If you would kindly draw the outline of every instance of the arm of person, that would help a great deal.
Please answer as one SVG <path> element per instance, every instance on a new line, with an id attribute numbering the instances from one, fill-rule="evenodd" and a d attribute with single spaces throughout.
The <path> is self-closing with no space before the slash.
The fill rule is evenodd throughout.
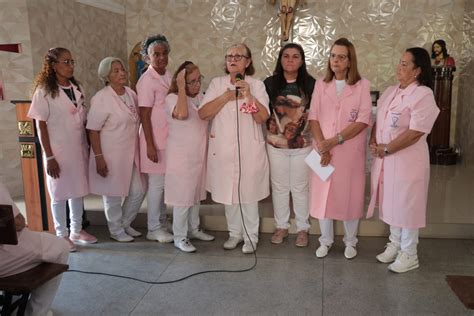
<path id="1" fill-rule="evenodd" d="M 46 167 L 48 175 L 54 178 L 60 178 L 60 168 L 58 163 L 55 158 L 51 148 L 49 135 L 47 127 L 47 123 L 39 119 L 38 124 L 40 134 L 39 136 L 41 145 L 46 157 Z"/>
<path id="2" fill-rule="evenodd" d="M 322 154 L 330 150 L 339 144 L 341 137 L 343 141 L 349 140 L 356 136 L 369 125 L 364 123 L 358 122 L 353 122 L 344 129 L 339 133 L 332 137 L 325 140 L 320 141 L 318 144 L 318 148 Z"/>
<path id="3" fill-rule="evenodd" d="M 146 143 L 147 149 L 147 155 L 148 159 L 155 163 L 158 163 L 158 157 L 154 143 L 152 130 L 151 119 L 152 107 L 140 107 L 139 112 Z"/>
<path id="4" fill-rule="evenodd" d="M 99 175 L 103 177 L 107 177 L 108 171 L 107 165 L 104 158 L 101 146 L 100 133 L 100 131 L 90 130 L 89 131 L 89 137 L 91 144 L 92 149 L 94 153 L 96 164 L 96 170 Z"/>
<path id="5" fill-rule="evenodd" d="M 225 92 L 211 101 L 204 104 L 198 111 L 199 117 L 203 120 L 209 121 L 213 119 L 228 102 L 236 100 L 235 91 L 233 90 L 226 90 Z"/>
<path id="6" fill-rule="evenodd" d="M 319 150 L 319 144 L 325 141 L 320 125 L 319 121 L 315 120 L 310 120 L 310 127 L 312 135 L 316 142 L 318 148 Z M 330 163 L 332 156 L 329 151 L 325 151 L 327 152 L 320 152 L 321 160 L 320 162 L 322 166 L 326 166 Z"/>
<path id="7" fill-rule="evenodd" d="M 186 85 L 185 78 L 185 69 L 184 69 L 178 73 L 176 80 L 178 88 L 178 94 L 177 102 L 174 108 L 172 113 L 172 117 L 175 119 L 182 120 L 186 120 L 187 119 L 189 114 L 188 111 L 187 98 L 185 86 Z"/>
<path id="8" fill-rule="evenodd" d="M 26 227 L 26 223 L 25 219 L 22 214 L 19 214 L 14 218 L 16 230 L 18 232 L 22 230 Z"/>
<path id="9" fill-rule="evenodd" d="M 387 144 L 376 144 L 374 152 L 375 155 L 381 158 L 385 157 L 386 153 L 386 148 L 389 154 L 395 153 L 412 145 L 416 143 L 425 133 L 416 130 L 408 129 L 402 133 L 397 137 Z"/>

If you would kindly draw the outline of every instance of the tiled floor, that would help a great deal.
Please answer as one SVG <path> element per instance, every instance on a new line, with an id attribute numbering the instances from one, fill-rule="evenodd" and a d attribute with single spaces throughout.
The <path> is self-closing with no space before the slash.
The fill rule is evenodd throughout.
<path id="1" fill-rule="evenodd" d="M 474 240 L 436 239 L 421 239 L 419 247 L 420 268 L 400 275 L 389 272 L 386 265 L 375 262 L 375 255 L 383 249 L 387 239 L 376 237 L 360 237 L 358 246 L 359 254 L 355 259 L 348 261 L 343 256 L 343 246 L 340 237 L 325 259 L 318 259 L 313 255 L 317 244 L 317 236 L 310 236 L 310 247 L 302 249 L 294 246 L 295 234 L 281 245 L 271 245 L 269 234 L 261 234 L 257 253 L 258 263 L 255 269 L 245 273 L 217 273 L 200 275 L 178 283 L 162 285 L 152 285 L 100 275 L 88 275 L 69 272 L 65 274 L 53 307 L 54 315 L 226 315 L 235 314 L 270 315 L 474 315 L 474 311 L 466 309 L 447 285 L 444 277 L 449 274 L 474 275 Z M 138 238 L 134 243 L 122 244 L 109 240 L 106 226 L 93 226 L 88 230 L 99 237 L 100 244 L 81 247 L 78 253 L 71 254 L 69 261 L 71 269 L 98 271 L 129 276 L 152 281 L 164 281 L 176 279 L 197 271 L 212 269 L 242 269 L 251 266 L 254 260 L 252 255 L 243 255 L 240 249 L 225 251 L 221 246 L 227 235 L 219 231 L 215 242 L 193 242 L 199 251 L 192 254 L 182 253 L 171 244 L 161 244 Z"/>

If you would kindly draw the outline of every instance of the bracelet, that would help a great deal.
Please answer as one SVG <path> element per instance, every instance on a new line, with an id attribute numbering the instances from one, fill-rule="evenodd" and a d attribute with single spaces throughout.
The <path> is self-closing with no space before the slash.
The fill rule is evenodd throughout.
<path id="1" fill-rule="evenodd" d="M 46 157 L 46 161 L 52 160 L 56 158 L 54 157 L 56 156 L 52 155 L 48 157 Z"/>
<path id="2" fill-rule="evenodd" d="M 388 149 L 388 148 L 387 144 L 384 148 L 384 155 L 389 155 L 390 153 Z"/>
<path id="3" fill-rule="evenodd" d="M 338 144 L 341 145 L 344 143 L 344 139 L 342 135 L 339 133 L 337 133 L 338 140 Z"/>
<path id="4" fill-rule="evenodd" d="M 101 153 L 99 154 L 95 154 L 95 157 L 102 156 L 104 155 Z"/>

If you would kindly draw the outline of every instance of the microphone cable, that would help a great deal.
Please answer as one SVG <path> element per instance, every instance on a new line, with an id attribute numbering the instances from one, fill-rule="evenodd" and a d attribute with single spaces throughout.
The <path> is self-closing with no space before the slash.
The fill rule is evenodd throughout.
<path id="1" fill-rule="evenodd" d="M 242 164 L 241 156 L 240 133 L 240 125 L 238 103 L 238 96 L 239 92 L 236 88 L 236 97 L 235 101 L 236 115 L 236 122 L 238 158 L 239 165 L 238 186 L 238 190 L 239 208 L 243 227 L 246 235 L 252 247 L 254 258 L 253 264 L 247 268 L 234 270 L 224 269 L 205 270 L 193 273 L 177 279 L 166 281 L 149 281 L 133 277 L 126 276 L 102 272 L 96 272 L 73 269 L 69 269 L 65 272 L 71 272 L 94 275 L 100 275 L 124 279 L 152 285 L 159 285 L 170 284 L 180 282 L 195 276 L 212 273 L 241 273 L 251 271 L 256 267 L 258 262 L 256 252 L 256 246 L 250 237 L 249 233 L 248 233 L 243 214 L 241 199 L 241 181 L 242 171 L 241 162 Z"/>

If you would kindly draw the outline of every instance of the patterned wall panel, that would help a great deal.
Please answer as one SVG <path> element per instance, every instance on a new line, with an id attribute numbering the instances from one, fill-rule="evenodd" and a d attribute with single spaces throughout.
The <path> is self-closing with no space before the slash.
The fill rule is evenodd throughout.
<path id="1" fill-rule="evenodd" d="M 22 48 L 22 54 L 0 52 L 0 76 L 3 80 L 5 97 L 5 100 L 0 101 L 0 181 L 6 184 L 10 191 L 15 195 L 21 194 L 22 190 L 20 160 L 16 129 L 16 117 L 14 105 L 9 101 L 15 99 L 27 99 L 30 90 L 32 74 L 31 45 L 28 20 L 27 5 L 25 0 L 19 0 L 15 1 L 7 0 L 0 0 L 1 15 L 0 16 L 0 43 L 20 43 Z"/>

